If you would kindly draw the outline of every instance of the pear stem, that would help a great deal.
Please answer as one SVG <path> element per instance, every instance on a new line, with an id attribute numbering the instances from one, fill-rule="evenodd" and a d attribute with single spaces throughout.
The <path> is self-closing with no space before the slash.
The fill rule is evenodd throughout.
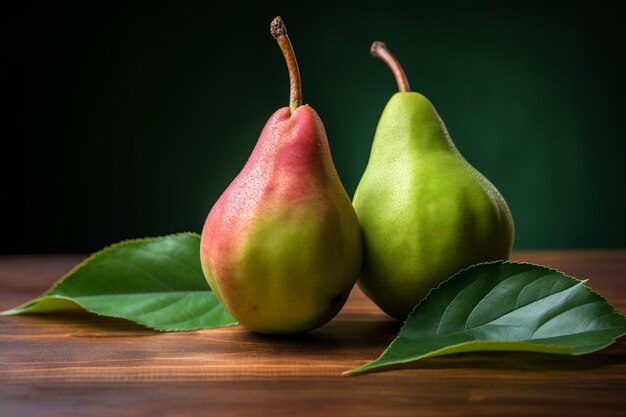
<path id="1" fill-rule="evenodd" d="M 277 16 L 271 23 L 270 27 L 270 31 L 272 35 L 276 40 L 283 54 L 287 64 L 290 82 L 290 100 L 289 104 L 290 112 L 293 113 L 302 103 L 302 93 L 300 75 L 296 57 L 284 23 L 281 17 Z"/>
<path id="2" fill-rule="evenodd" d="M 374 41 L 370 48 L 371 55 L 386 63 L 391 70 L 396 80 L 400 92 L 411 92 L 408 80 L 401 65 L 400 65 L 398 61 L 391 53 L 383 42 L 379 41 Z"/>

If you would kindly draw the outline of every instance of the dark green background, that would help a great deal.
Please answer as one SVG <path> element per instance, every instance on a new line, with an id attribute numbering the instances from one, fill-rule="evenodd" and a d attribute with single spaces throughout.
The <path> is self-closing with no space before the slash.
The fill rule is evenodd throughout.
<path id="1" fill-rule="evenodd" d="M 366 164 L 374 130 L 382 109 L 396 87 L 388 68 L 368 55 L 370 42 L 383 39 L 403 64 L 414 89 L 432 99 L 462 154 L 500 189 L 511 207 L 516 225 L 516 248 L 626 247 L 623 146 L 625 137 L 624 25 L 619 13 L 604 2 L 506 5 L 501 2 L 413 2 L 410 7 L 388 1 L 357 6 L 308 2 L 277 2 L 249 6 L 230 1 L 219 14 L 206 2 L 111 2 L 19 2 L 0 5 L 0 80 L 3 88 L 2 159 L 3 228 L 0 253 L 47 252 L 89 252 L 121 239 L 200 229 L 211 206 L 245 162 L 268 116 L 288 102 L 288 78 L 282 55 L 268 31 L 269 21 L 278 13 L 284 17 L 300 63 L 305 101 L 316 109 L 325 123 L 336 166 L 351 196 Z M 17 156 L 6 149 L 9 142 L 18 145 Z"/>

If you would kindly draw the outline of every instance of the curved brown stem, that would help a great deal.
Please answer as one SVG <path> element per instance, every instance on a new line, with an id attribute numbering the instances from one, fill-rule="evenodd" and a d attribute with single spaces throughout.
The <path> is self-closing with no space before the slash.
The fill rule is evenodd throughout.
<path id="1" fill-rule="evenodd" d="M 388 65 L 392 72 L 396 80 L 400 92 L 409 92 L 410 88 L 408 80 L 403 69 L 395 57 L 391 53 L 383 42 L 375 41 L 371 46 L 370 51 L 373 56 L 380 59 Z"/>
<path id="2" fill-rule="evenodd" d="M 290 81 L 290 98 L 289 107 L 292 114 L 302 103 L 302 93 L 300 75 L 298 66 L 294 51 L 290 40 L 287 34 L 287 30 L 281 17 L 277 16 L 271 23 L 270 27 L 270 31 L 272 35 L 276 40 L 285 58 L 288 69 Z"/>

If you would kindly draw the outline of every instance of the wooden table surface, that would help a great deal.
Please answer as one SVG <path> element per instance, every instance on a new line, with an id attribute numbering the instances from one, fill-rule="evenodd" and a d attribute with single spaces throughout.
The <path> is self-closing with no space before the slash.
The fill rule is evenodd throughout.
<path id="1" fill-rule="evenodd" d="M 424 360 L 420 368 L 342 378 L 341 372 L 377 357 L 397 333 L 401 325 L 381 312 L 358 290 L 354 290 L 344 309 L 334 320 L 316 331 L 297 337 L 270 337 L 253 334 L 240 327 L 179 333 L 158 333 L 122 320 L 105 318 L 83 313 L 0 317 L 0 417 L 8 416 L 265 416 L 511 416 L 621 416 L 626 414 L 626 337 L 603 351 L 580 357 L 507 352 L 464 354 Z M 514 259 L 545 264 L 582 279 L 622 312 L 626 311 L 626 250 L 596 251 L 517 252 Z M 10 308 L 38 295 L 83 257 L 79 256 L 0 256 L 0 309 Z"/>

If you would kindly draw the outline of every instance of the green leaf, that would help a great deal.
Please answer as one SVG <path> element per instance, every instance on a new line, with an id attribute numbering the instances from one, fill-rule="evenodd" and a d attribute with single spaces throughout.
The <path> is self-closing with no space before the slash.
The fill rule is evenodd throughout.
<path id="1" fill-rule="evenodd" d="M 194 233 L 182 233 L 162 237 L 128 240 L 110 246 L 92 255 L 72 270 L 41 296 L 20 306 L 0 313 L 0 315 L 9 315 L 44 312 L 72 308 L 81 308 L 100 315 L 127 319 L 154 329 L 164 331 L 180 331 L 229 326 L 237 323 L 214 295 L 202 273 L 199 257 L 200 236 Z"/>
<path id="2" fill-rule="evenodd" d="M 406 368 L 415 362 L 425 358 L 472 351 L 524 351 L 576 355 L 590 353 L 606 347 L 626 333 L 626 318 L 612 307 L 605 299 L 585 286 L 584 282 L 547 267 L 525 263 L 497 261 L 475 265 L 457 273 L 428 294 L 407 318 L 398 336 L 378 359 L 344 373 L 350 375 L 388 369 Z"/>

